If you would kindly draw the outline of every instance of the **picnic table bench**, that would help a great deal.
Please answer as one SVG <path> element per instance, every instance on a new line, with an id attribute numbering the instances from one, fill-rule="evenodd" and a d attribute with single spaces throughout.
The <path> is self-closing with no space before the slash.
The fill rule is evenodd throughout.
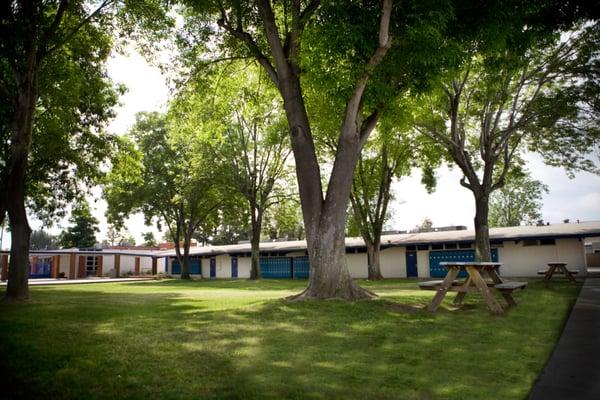
<path id="1" fill-rule="evenodd" d="M 504 282 L 497 272 L 502 263 L 482 262 L 442 262 L 441 265 L 448 269 L 446 277 L 442 280 L 436 280 L 420 282 L 419 287 L 424 290 L 435 290 L 436 294 L 429 305 L 428 310 L 432 312 L 436 311 L 446 294 L 450 291 L 459 292 L 453 303 L 461 305 L 467 293 L 472 292 L 479 292 L 485 300 L 488 307 L 493 313 L 502 314 L 505 310 L 496 299 L 493 293 L 497 292 L 500 293 L 507 303 L 507 307 L 512 307 L 518 305 L 512 296 L 513 291 L 523 289 L 527 286 L 527 282 Z M 462 282 L 455 280 L 461 270 L 466 270 L 468 274 L 468 278 Z"/>

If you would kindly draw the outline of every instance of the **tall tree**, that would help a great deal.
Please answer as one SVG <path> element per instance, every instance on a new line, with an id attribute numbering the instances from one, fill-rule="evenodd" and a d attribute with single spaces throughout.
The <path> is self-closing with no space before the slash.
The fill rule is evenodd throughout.
<path id="1" fill-rule="evenodd" d="M 428 232 L 432 231 L 433 227 L 433 222 L 429 217 L 425 217 L 421 223 L 414 228 L 414 229 L 410 231 L 414 233 L 424 232 Z"/>
<path id="2" fill-rule="evenodd" d="M 144 241 L 143 246 L 148 247 L 156 247 L 158 244 L 155 237 L 153 232 L 147 232 L 142 235 Z"/>
<path id="3" fill-rule="evenodd" d="M 32 232 L 30 240 L 30 250 L 51 250 L 58 249 L 58 242 L 56 237 L 43 230 L 36 230 Z"/>
<path id="4" fill-rule="evenodd" d="M 227 44 L 232 39 L 243 46 L 243 55 L 254 57 L 261 65 L 281 95 L 288 125 L 289 134 L 296 163 L 296 173 L 302 208 L 311 268 L 309 286 L 298 298 L 328 298 L 333 297 L 351 299 L 373 296 L 352 282 L 345 260 L 345 249 L 344 238 L 347 206 L 352 184 L 352 173 L 362 146 L 375 126 L 380 114 L 375 110 L 364 109 L 363 95 L 373 74 L 391 47 L 390 24 L 392 0 L 384 0 L 383 6 L 352 4 L 354 12 L 380 16 L 371 19 L 370 31 L 366 28 L 359 33 L 364 35 L 364 40 L 372 45 L 369 55 L 361 52 L 360 72 L 355 70 L 343 115 L 343 121 L 338 137 L 336 154 L 325 195 L 323 191 L 320 168 L 303 95 L 301 80 L 301 68 L 303 33 L 320 5 L 320 1 L 315 0 L 305 3 L 299 0 L 274 4 L 267 0 L 260 0 L 255 2 L 214 2 L 220 13 L 218 24 L 227 34 Z M 201 12 L 206 12 L 205 8 L 191 2 Z M 379 25 L 376 39 L 373 34 L 378 29 L 373 25 Z"/>
<path id="5" fill-rule="evenodd" d="M 305 231 L 299 203 L 297 197 L 293 196 L 289 196 L 284 198 L 268 210 L 265 216 L 263 234 L 271 239 L 305 240 Z"/>
<path id="6" fill-rule="evenodd" d="M 507 175 L 505 185 L 497 191 L 492 194 L 490 198 L 490 207 L 489 222 L 491 227 L 504 227 L 519 226 L 525 224 L 532 225 L 541 219 L 542 216 L 540 211 L 542 203 L 542 197 L 544 193 L 548 193 L 548 186 L 538 180 L 532 179 L 529 172 L 520 168 L 513 168 Z"/>
<path id="7" fill-rule="evenodd" d="M 116 157 L 112 171 L 108 175 L 105 186 L 105 195 L 108 205 L 107 213 L 110 221 L 117 224 L 121 223 L 125 217 L 134 212 L 142 212 L 148 224 L 154 219 L 160 227 L 163 223 L 167 226 L 170 239 L 175 245 L 176 254 L 181 266 L 181 279 L 189 279 L 190 247 L 192 236 L 198 230 L 212 231 L 217 222 L 217 210 L 220 198 L 217 194 L 212 173 L 215 169 L 214 160 L 201 151 L 207 146 L 193 145 L 195 139 L 178 131 L 179 125 L 176 119 L 170 123 L 166 115 L 155 113 L 140 113 L 130 135 L 135 142 L 125 141 L 121 153 Z"/>
<path id="8" fill-rule="evenodd" d="M 282 186 L 289 171 L 286 165 L 290 152 L 286 130 L 285 120 L 280 110 L 275 92 L 256 65 L 245 66 L 244 72 L 239 64 L 236 69 L 232 64 L 227 67 L 229 71 L 226 76 L 225 70 L 219 75 L 218 86 L 215 91 L 221 98 L 220 104 L 222 116 L 219 121 L 224 128 L 221 142 L 214 147 L 215 154 L 223 168 L 223 185 L 234 189 L 245 199 L 250 219 L 251 265 L 250 279 L 260 279 L 259 258 L 260 240 L 265 212 L 285 196 Z M 212 99 L 213 107 L 217 102 Z"/>
<path id="9" fill-rule="evenodd" d="M 381 138 L 382 140 L 372 141 L 370 146 L 364 149 L 359 159 L 354 175 L 354 179 L 350 199 L 352 207 L 354 222 L 358 228 L 367 248 L 368 280 L 379 280 L 383 278 L 380 267 L 380 252 L 381 236 L 385 221 L 389 218 L 388 207 L 393 195 L 391 191 L 391 184 L 395 178 L 408 174 L 410 170 L 409 162 L 410 144 L 406 143 L 393 142 L 390 138 Z"/>
<path id="10" fill-rule="evenodd" d="M 12 245 L 6 298 L 23 299 L 28 297 L 27 268 L 30 230 L 26 209 L 29 194 L 39 193 L 40 188 L 52 186 L 50 179 L 64 182 L 63 176 L 68 175 L 68 165 L 63 167 L 61 175 L 56 166 L 66 153 L 62 150 L 57 153 L 47 149 L 49 155 L 40 157 L 42 161 L 50 160 L 51 170 L 43 164 L 31 169 L 29 163 L 36 123 L 44 124 L 43 116 L 38 120 L 51 97 L 59 94 L 60 83 L 69 81 L 56 66 L 71 63 L 64 72 L 73 71 L 72 65 L 78 62 L 81 68 L 91 67 L 92 80 L 96 79 L 98 60 L 92 61 L 96 57 L 101 59 L 106 57 L 106 40 L 95 24 L 102 20 L 105 10 L 112 0 L 106 0 L 90 11 L 83 1 L 54 1 L 13 0 L 2 2 L 0 28 L 0 91 L 2 107 L 1 128 L 3 160 L 0 173 L 0 219 L 4 219 L 7 212 L 10 221 Z M 91 113 L 82 112 L 88 116 L 106 113 L 100 108 Z M 96 125 L 98 120 L 89 119 L 87 127 Z M 56 116 L 56 110 L 51 109 L 47 115 Z M 85 126 L 85 117 L 82 117 L 81 125 Z M 71 125 L 67 125 L 65 131 L 70 132 Z M 85 107 L 82 102 L 74 108 Z"/>
<path id="11" fill-rule="evenodd" d="M 598 78 L 597 55 L 590 44 L 598 42 L 599 31 L 598 24 L 592 24 L 562 37 L 545 35 L 533 41 L 532 46 L 524 52 L 517 48 L 505 48 L 502 52 L 480 53 L 472 56 L 461 71 L 440 85 L 438 90 L 426 98 L 414 127 L 443 146 L 464 175 L 459 183 L 473 193 L 476 209 L 474 221 L 476 240 L 476 259 L 488 262 L 491 258 L 489 239 L 489 200 L 492 193 L 504 186 L 508 172 L 521 151 L 525 149 L 542 153 L 550 165 L 561 165 L 569 171 L 577 170 L 598 171 L 586 156 L 600 138 L 600 123 L 587 114 L 588 94 L 582 82 Z"/>
<path id="12" fill-rule="evenodd" d="M 96 234 L 99 230 L 97 226 L 98 220 L 91 214 L 91 210 L 86 200 L 80 200 L 73 209 L 70 216 L 69 221 L 71 225 L 67 230 L 63 231 L 59 237 L 59 242 L 62 248 L 92 248 L 97 244 Z"/>

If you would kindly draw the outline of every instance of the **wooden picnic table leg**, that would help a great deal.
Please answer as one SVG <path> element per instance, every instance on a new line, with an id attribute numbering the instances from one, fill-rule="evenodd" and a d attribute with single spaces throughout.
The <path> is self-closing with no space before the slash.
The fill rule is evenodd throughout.
<path id="1" fill-rule="evenodd" d="M 492 280 L 495 284 L 503 283 L 503 282 L 502 278 L 498 274 L 496 269 L 490 269 L 489 271 L 488 269 L 488 274 Z M 517 306 L 517 302 L 516 301 L 513 297 L 511 293 L 507 293 L 501 292 L 501 294 L 508 304 L 509 307 L 513 307 Z"/>
<path id="2" fill-rule="evenodd" d="M 577 282 L 576 281 L 573 275 L 571 274 L 566 265 L 560 265 L 559 267 L 562 271 L 569 281 L 573 282 Z"/>
<path id="3" fill-rule="evenodd" d="M 459 272 L 459 267 L 449 267 L 448 272 L 441 285 L 437 290 L 435 295 L 427 309 L 431 312 L 435 312 L 438 308 L 452 284 L 456 278 Z"/>
<path id="4" fill-rule="evenodd" d="M 503 312 L 502 306 L 500 305 L 482 277 L 481 276 L 476 268 L 467 265 L 467 271 L 484 299 L 488 307 L 493 313 L 498 314 L 502 314 Z"/>
<path id="5" fill-rule="evenodd" d="M 551 279 L 554 272 L 557 267 L 557 265 L 555 264 L 552 265 L 551 264 L 546 272 L 544 280 L 547 281 L 548 281 Z"/>
<path id="6" fill-rule="evenodd" d="M 465 296 L 466 296 L 468 288 L 472 284 L 472 280 L 469 276 L 464 284 L 460 287 L 466 291 L 462 292 L 459 292 L 456 296 L 453 302 L 453 304 L 458 305 L 462 305 Z"/>

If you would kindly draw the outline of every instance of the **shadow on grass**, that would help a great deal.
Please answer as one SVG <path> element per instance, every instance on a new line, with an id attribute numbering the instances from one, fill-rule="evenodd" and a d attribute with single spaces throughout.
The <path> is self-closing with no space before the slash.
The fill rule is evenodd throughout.
<path id="1" fill-rule="evenodd" d="M 216 280 L 204 279 L 185 280 L 177 279 L 163 279 L 165 280 L 153 281 L 127 282 L 122 284 L 137 287 L 143 287 L 149 284 L 156 285 L 156 287 L 175 288 L 185 288 L 229 289 L 249 291 L 270 291 L 293 290 L 301 290 L 307 286 L 309 280 L 288 280 L 268 279 L 256 280 L 236 279 L 226 280 L 220 279 Z"/>
<path id="2" fill-rule="evenodd" d="M 136 283 L 80 288 L 34 288 L 32 301 L 8 306 L 0 305 L 0 371 L 11 387 L 3 392 L 10 398 L 132 398 L 414 398 L 524 398 L 551 351 L 576 291 L 572 286 L 557 285 L 545 290 L 535 285 L 518 297 L 522 305 L 503 317 L 492 317 L 475 297 L 467 310 L 449 312 L 445 309 L 434 315 L 417 309 L 412 312 L 398 312 L 392 307 L 424 307 L 431 298 L 431 293 L 413 293 L 415 284 L 399 283 L 382 285 L 391 294 L 390 298 L 364 302 L 322 301 L 290 302 L 278 299 L 258 298 L 252 293 L 231 299 L 184 297 L 178 291 L 192 288 L 252 290 L 246 287 L 265 287 L 259 290 L 292 290 L 299 282 L 257 282 L 256 286 L 248 281 L 208 282 L 161 281 L 150 284 Z M 149 288 L 168 289 L 161 293 L 149 292 Z M 229 308 L 219 309 L 225 301 Z M 240 282 L 242 287 L 229 287 Z"/>

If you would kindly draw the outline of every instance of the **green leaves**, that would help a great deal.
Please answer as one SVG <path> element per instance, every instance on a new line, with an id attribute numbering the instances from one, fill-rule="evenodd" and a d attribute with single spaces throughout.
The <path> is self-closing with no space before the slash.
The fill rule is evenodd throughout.
<path id="1" fill-rule="evenodd" d="M 532 178 L 529 172 L 520 168 L 514 168 L 508 175 L 506 185 L 491 195 L 490 202 L 490 209 L 489 222 L 491 227 L 516 226 L 527 224 L 535 224 L 541 217 L 542 198 L 544 193 L 548 193 L 548 187 L 541 182 Z"/>
<path id="2" fill-rule="evenodd" d="M 93 248 L 97 243 L 95 234 L 100 230 L 97 228 L 98 220 L 92 216 L 89 205 L 86 200 L 82 200 L 74 206 L 69 221 L 72 225 L 66 230 L 61 233 L 59 240 L 61 247 L 66 248 Z"/>

